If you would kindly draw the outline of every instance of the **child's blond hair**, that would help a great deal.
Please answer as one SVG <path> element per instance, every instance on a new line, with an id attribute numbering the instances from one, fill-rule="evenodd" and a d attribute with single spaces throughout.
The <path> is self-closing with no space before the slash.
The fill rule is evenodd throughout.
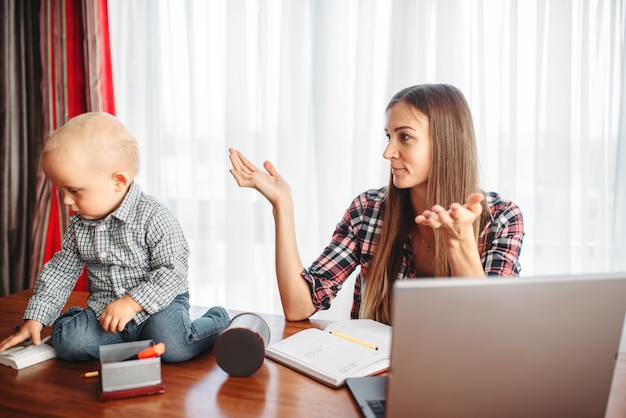
<path id="1" fill-rule="evenodd" d="M 139 172 L 139 151 L 136 139 L 116 117 L 110 114 L 102 112 L 87 112 L 71 119 L 57 130 L 52 132 L 45 144 L 43 152 L 43 159 L 50 153 L 57 152 L 80 152 L 80 155 L 90 159 L 95 166 L 111 173 L 125 171 L 132 180 Z"/>

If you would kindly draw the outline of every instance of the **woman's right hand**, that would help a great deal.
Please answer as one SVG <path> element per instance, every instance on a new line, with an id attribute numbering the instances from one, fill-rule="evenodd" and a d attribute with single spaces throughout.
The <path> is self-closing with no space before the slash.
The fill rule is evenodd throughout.
<path id="1" fill-rule="evenodd" d="M 229 171 L 233 176 L 240 187 L 249 187 L 258 190 L 274 207 L 287 197 L 290 197 L 291 191 L 289 184 L 279 175 L 272 163 L 266 161 L 262 164 L 267 172 L 262 171 L 245 158 L 245 156 L 237 150 L 230 148 L 229 150 L 232 167 Z"/>
<path id="2" fill-rule="evenodd" d="M 272 164 L 267 161 L 263 164 L 266 172 L 259 169 L 252 164 L 239 152 L 231 148 L 229 157 L 233 168 L 229 170 L 240 187 L 249 187 L 258 190 L 272 205 L 276 229 L 275 235 L 276 245 L 275 255 L 276 259 L 276 275 L 283 309 L 286 319 L 290 321 L 297 321 L 306 319 L 315 312 L 309 283 L 302 278 L 303 267 L 298 250 L 295 229 L 294 213 L 290 187 L 278 173 Z"/>

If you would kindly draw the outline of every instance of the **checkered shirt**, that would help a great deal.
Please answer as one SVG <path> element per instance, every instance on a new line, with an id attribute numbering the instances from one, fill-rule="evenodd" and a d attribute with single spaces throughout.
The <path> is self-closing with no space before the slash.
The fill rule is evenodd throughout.
<path id="1" fill-rule="evenodd" d="M 83 269 L 87 268 L 90 294 L 86 304 L 95 311 L 98 319 L 109 303 L 128 294 L 144 309 L 133 318 L 136 323 L 140 323 L 170 304 L 177 295 L 188 291 L 187 277 L 189 249 L 181 227 L 178 222 L 165 206 L 152 197 L 143 193 L 134 181 L 122 203 L 117 209 L 102 220 L 87 220 L 76 214 L 72 215 L 62 242 L 62 247 L 44 267 L 37 279 L 32 295 L 23 318 L 37 320 L 49 326 L 58 316 Z"/>
<path id="2" fill-rule="evenodd" d="M 345 281 L 356 268 L 360 267 L 355 283 L 351 318 L 358 318 L 361 299 L 361 288 L 377 245 L 377 238 L 381 230 L 386 187 L 366 191 L 355 198 L 335 230 L 330 243 L 308 269 L 303 270 L 302 276 L 310 283 L 315 308 L 319 310 L 329 309 L 331 302 Z M 497 193 L 489 192 L 484 194 L 490 211 L 489 221 L 483 226 L 479 235 L 478 248 L 486 276 L 518 276 L 521 268 L 518 258 L 521 251 L 524 234 L 522 213 L 515 203 L 505 200 Z M 403 249 L 403 258 L 397 279 L 417 279 L 411 243 L 409 239 Z"/>

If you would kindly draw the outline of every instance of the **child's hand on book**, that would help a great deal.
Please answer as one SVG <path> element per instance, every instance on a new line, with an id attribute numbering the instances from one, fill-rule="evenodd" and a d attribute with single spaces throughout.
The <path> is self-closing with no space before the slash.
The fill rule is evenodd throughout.
<path id="1" fill-rule="evenodd" d="M 23 342 L 30 338 L 35 345 L 41 344 L 41 331 L 44 325 L 40 322 L 35 320 L 27 320 L 16 332 L 1 342 L 0 343 L 0 352 L 6 351 L 5 350 Z"/>

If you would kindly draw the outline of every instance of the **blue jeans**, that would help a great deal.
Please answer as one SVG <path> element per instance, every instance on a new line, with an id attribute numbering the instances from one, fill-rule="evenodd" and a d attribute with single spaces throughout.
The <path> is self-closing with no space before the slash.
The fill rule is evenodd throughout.
<path id="1" fill-rule="evenodd" d="M 53 323 L 52 344 L 60 358 L 69 361 L 77 361 L 99 358 L 99 346 L 139 340 L 152 340 L 156 343 L 164 342 L 166 349 L 161 359 L 165 362 L 178 362 L 190 359 L 207 350 L 213 346 L 217 337 L 229 324 L 229 315 L 223 307 L 212 307 L 203 316 L 192 321 L 189 314 L 188 292 L 177 296 L 169 306 L 151 316 L 140 324 L 130 321 L 121 332 L 114 334 L 103 330 L 93 310 L 89 308 L 72 307 L 65 312 Z"/>

